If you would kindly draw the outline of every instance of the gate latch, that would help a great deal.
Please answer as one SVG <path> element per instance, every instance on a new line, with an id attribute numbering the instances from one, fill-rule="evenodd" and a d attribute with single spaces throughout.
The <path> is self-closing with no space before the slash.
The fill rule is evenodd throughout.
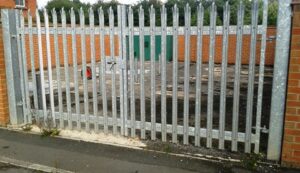
<path id="1" fill-rule="evenodd" d="M 23 106 L 23 102 L 22 101 L 18 101 L 20 102 L 17 102 L 17 106 Z"/>
<path id="2" fill-rule="evenodd" d="M 261 131 L 261 133 L 269 133 L 269 129 L 266 128 L 266 125 L 262 126 L 264 127 L 259 127 L 259 128 Z M 256 129 L 258 127 L 253 127 L 251 128 Z"/>
<path id="3" fill-rule="evenodd" d="M 110 71 L 112 71 L 113 67 L 118 63 L 114 60 L 113 60 L 109 63 L 111 63 Z"/>

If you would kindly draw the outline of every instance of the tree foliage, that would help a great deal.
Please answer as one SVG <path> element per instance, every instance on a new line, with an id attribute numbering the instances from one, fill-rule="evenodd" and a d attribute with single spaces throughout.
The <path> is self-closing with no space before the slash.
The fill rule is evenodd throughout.
<path id="1" fill-rule="evenodd" d="M 51 12 L 54 8 L 57 13 L 58 22 L 61 22 L 61 10 L 64 9 L 66 13 L 66 19 L 67 23 L 70 23 L 71 21 L 70 16 L 70 12 L 71 8 L 73 8 L 75 12 L 76 18 L 76 22 L 79 23 L 79 12 L 80 8 L 82 8 L 85 14 L 85 20 L 87 24 L 88 22 L 88 10 L 91 6 L 91 4 L 88 4 L 82 3 L 78 0 L 72 0 L 74 1 L 66 0 L 52 0 L 47 3 L 46 7 L 45 7 L 48 12 L 50 21 L 52 19 L 52 15 Z"/>
<path id="2" fill-rule="evenodd" d="M 108 25 L 108 11 L 111 6 L 114 11 L 115 17 L 115 24 L 117 21 L 117 5 L 119 5 L 118 0 L 113 0 L 109 2 L 105 2 L 102 0 L 98 0 L 95 4 L 83 3 L 78 0 L 53 0 L 49 1 L 45 8 L 48 10 L 50 21 L 51 19 L 51 10 L 56 9 L 58 15 L 58 19 L 60 22 L 60 11 L 63 7 L 67 15 L 67 22 L 70 23 L 70 17 L 69 12 L 72 7 L 75 11 L 76 17 L 76 22 L 79 23 L 79 11 L 81 7 L 84 11 L 86 24 L 90 23 L 89 22 L 89 17 L 88 13 L 89 9 L 93 9 L 95 16 L 95 24 L 98 24 L 99 20 L 98 15 L 98 10 L 100 7 L 103 9 L 105 17 L 105 24 Z M 164 4 L 167 10 L 167 25 L 170 26 L 172 25 L 172 9 L 176 3 L 179 10 L 179 25 L 182 26 L 184 25 L 184 9 L 187 3 L 190 5 L 191 11 L 191 25 L 196 26 L 197 20 L 197 9 L 199 2 L 195 0 L 169 0 Z M 149 13 L 150 8 L 152 5 L 156 12 L 156 25 L 160 26 L 161 23 L 160 18 L 160 14 L 161 8 L 163 4 L 160 0 L 142 0 L 132 6 L 134 13 L 134 23 L 136 27 L 139 21 L 138 18 L 138 11 L 140 7 L 143 7 L 145 15 L 145 25 L 148 26 L 150 22 Z M 252 2 L 249 0 L 229 0 L 230 10 L 230 24 L 234 26 L 237 22 L 237 14 L 240 1 L 242 1 L 245 7 L 244 24 L 247 25 L 251 24 L 251 16 Z M 278 5 L 276 0 L 270 0 L 269 4 L 268 17 L 268 25 L 276 25 Z M 215 0 L 217 8 L 217 25 L 222 25 L 223 13 L 223 8 L 225 4 L 226 0 Z M 202 0 L 202 4 L 205 10 L 204 13 L 204 25 L 209 25 L 210 11 L 211 2 Z M 262 22 L 263 12 L 263 4 L 262 0 L 259 0 L 259 24 L 263 23 Z"/>

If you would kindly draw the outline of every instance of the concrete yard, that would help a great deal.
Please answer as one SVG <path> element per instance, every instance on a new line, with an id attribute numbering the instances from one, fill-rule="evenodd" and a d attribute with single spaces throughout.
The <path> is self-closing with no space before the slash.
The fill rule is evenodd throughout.
<path id="1" fill-rule="evenodd" d="M 265 66 L 262 112 L 262 126 L 268 128 L 270 111 L 272 81 L 273 67 Z M 248 78 L 248 65 L 242 65 L 240 80 L 239 129 L 240 133 L 245 131 L 246 113 L 247 98 Z M 234 88 L 234 81 L 235 65 L 228 65 L 227 72 L 226 109 L 226 118 L 225 130 L 231 131 L 232 127 L 233 98 Z M 214 90 L 213 113 L 213 128 L 217 129 L 219 126 L 221 75 L 222 73 L 220 64 L 215 64 L 214 73 Z M 202 68 L 201 87 L 201 127 L 206 128 L 207 101 L 208 81 L 208 64 L 203 64 Z M 195 126 L 195 104 L 196 82 L 196 64 L 191 63 L 190 68 L 189 107 L 189 126 Z M 173 62 L 168 62 L 166 68 L 167 108 L 167 123 L 172 124 L 172 92 L 173 88 L 172 84 L 173 80 Z M 178 125 L 183 124 L 184 68 L 184 62 L 178 62 L 178 102 L 177 106 L 178 112 Z M 151 104 L 151 79 L 150 75 L 151 71 L 150 66 L 150 61 L 145 61 L 145 89 L 146 121 L 150 122 Z M 159 62 L 156 65 L 156 122 L 161 123 L 161 77 L 159 67 L 160 69 Z M 111 64 L 107 64 L 106 73 L 106 91 L 108 107 L 108 116 L 112 118 L 112 77 Z M 140 82 L 139 65 L 136 65 L 137 71 L 134 87 L 135 97 L 136 120 L 140 120 Z M 257 97 L 259 66 L 255 66 L 255 77 L 253 107 L 253 124 L 255 124 Z M 98 91 L 97 98 L 99 115 L 102 115 L 102 94 L 99 75 L 99 65 L 98 62 L 96 71 L 97 78 L 96 82 Z M 71 100 L 72 112 L 75 112 L 75 97 L 74 78 L 72 65 L 70 65 L 69 73 L 70 77 Z M 81 113 L 84 114 L 83 81 L 81 75 L 81 66 L 79 66 L 77 73 L 79 77 L 79 84 L 80 106 Z M 64 67 L 60 67 L 63 95 L 63 104 L 64 112 L 67 112 L 66 93 L 65 87 L 66 88 Z M 120 106 L 119 102 L 120 94 L 119 85 L 120 87 L 118 65 L 116 65 L 117 72 L 116 75 L 116 82 L 117 117 L 120 117 Z M 54 67 L 52 70 L 56 110 L 58 112 L 58 104 L 57 81 L 56 70 Z M 89 107 L 89 111 L 91 115 L 93 112 L 93 101 L 92 88 L 93 81 L 88 79 Z M 128 110 L 130 110 L 130 70 L 128 73 Z M 45 69 L 46 88 L 48 85 L 47 77 L 48 75 Z M 262 143 L 262 149 L 264 150 L 266 146 L 263 146 L 268 142 L 264 141 Z M 29 80 L 31 81 L 32 78 L 29 72 Z M 31 90 L 33 89 L 32 82 L 30 82 Z M 266 139 L 262 133 L 262 140 Z M 49 107 L 51 102 L 47 101 Z M 45 93 L 49 93 L 47 89 Z M 46 96 L 49 100 L 49 95 Z"/>

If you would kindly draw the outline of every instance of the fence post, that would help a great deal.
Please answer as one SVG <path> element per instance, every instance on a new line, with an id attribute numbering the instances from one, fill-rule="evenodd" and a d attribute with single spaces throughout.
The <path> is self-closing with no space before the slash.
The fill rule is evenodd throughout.
<path id="1" fill-rule="evenodd" d="M 17 29 L 18 27 L 16 21 L 16 15 L 20 14 L 16 10 L 8 9 L 1 9 L 1 15 L 3 35 L 3 41 L 5 61 L 8 93 L 9 112 L 10 118 L 10 124 L 14 126 L 15 125 L 19 125 L 24 123 L 23 106 L 20 77 L 20 73 L 19 62 L 18 54 L 19 55 L 17 47 Z"/>
<path id="2" fill-rule="evenodd" d="M 125 32 L 126 26 L 127 17 L 126 14 L 126 9 L 127 9 L 125 5 L 120 5 L 118 6 L 119 10 L 119 13 L 118 20 L 121 19 L 119 25 L 120 23 L 119 29 L 120 27 L 119 40 L 119 54 L 121 66 L 120 71 L 120 96 L 121 122 L 121 134 L 127 136 L 128 136 L 127 118 L 128 114 L 128 88 L 127 90 L 128 84 L 127 77 L 128 73 L 127 68 L 127 55 L 126 48 L 127 50 L 126 41 L 126 30 Z"/>
<path id="3" fill-rule="evenodd" d="M 283 122 L 285 106 L 287 76 L 289 55 L 290 40 L 291 20 L 291 0 L 279 0 L 278 3 L 277 33 L 274 68 L 273 83 L 272 94 L 270 123 L 268 145 L 267 158 L 270 160 L 279 160 L 281 153 L 282 138 L 283 130 Z"/>

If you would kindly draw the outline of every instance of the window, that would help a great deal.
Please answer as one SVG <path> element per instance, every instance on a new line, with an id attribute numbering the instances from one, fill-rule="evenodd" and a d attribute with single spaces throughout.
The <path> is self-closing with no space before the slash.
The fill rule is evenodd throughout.
<path id="1" fill-rule="evenodd" d="M 15 0 L 16 7 L 23 7 L 21 8 L 25 7 L 25 0 Z"/>

